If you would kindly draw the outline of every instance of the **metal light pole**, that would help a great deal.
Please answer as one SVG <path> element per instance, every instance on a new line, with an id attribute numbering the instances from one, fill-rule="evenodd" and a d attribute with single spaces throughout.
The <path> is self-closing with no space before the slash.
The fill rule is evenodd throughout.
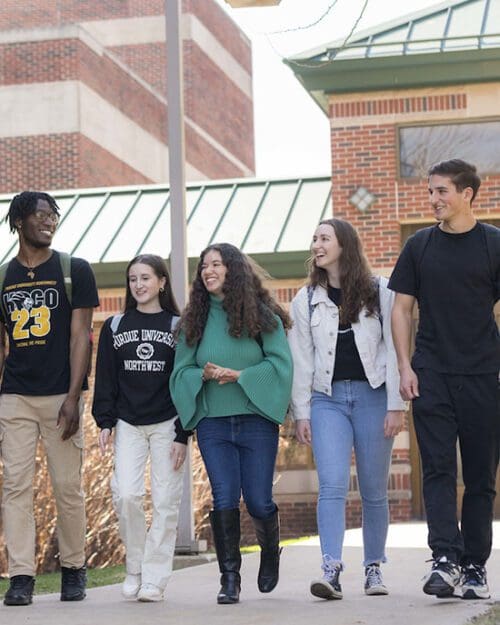
<path id="1" fill-rule="evenodd" d="M 173 289 L 178 303 L 182 310 L 187 300 L 187 285 L 188 279 L 186 221 L 184 122 L 182 45 L 181 24 L 181 0 L 165 0 L 167 67 L 168 138 L 169 163 L 171 246 L 170 269 Z M 192 497 L 191 444 L 189 442 L 186 464 L 183 495 L 179 514 L 178 533 L 176 548 L 178 552 L 190 552 L 198 550 L 194 534 L 194 521 Z"/>

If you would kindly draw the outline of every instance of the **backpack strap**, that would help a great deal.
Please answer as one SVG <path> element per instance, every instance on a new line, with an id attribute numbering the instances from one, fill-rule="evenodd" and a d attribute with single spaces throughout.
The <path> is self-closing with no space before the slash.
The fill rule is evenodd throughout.
<path id="1" fill-rule="evenodd" d="M 113 336 L 117 331 L 120 323 L 124 315 L 124 313 L 120 313 L 113 316 L 110 325 L 110 326 Z"/>
<path id="2" fill-rule="evenodd" d="M 58 252 L 64 281 L 64 285 L 67 298 L 71 306 L 72 304 L 72 289 L 71 266 L 71 257 L 68 253 L 62 252 Z"/>
<path id="3" fill-rule="evenodd" d="M 490 277 L 496 293 L 496 276 L 500 262 L 500 229 L 490 224 L 480 222 L 481 231 L 483 235 L 483 239 L 485 240 L 488 259 Z"/>
<path id="4" fill-rule="evenodd" d="M 170 331 L 173 333 L 180 319 L 180 317 L 176 315 L 173 315 L 171 318 L 171 322 Z"/>
<path id="5" fill-rule="evenodd" d="M 421 272 L 421 264 L 426 250 L 434 230 L 437 226 L 433 226 L 427 227 L 419 230 L 414 234 L 412 238 L 413 256 L 415 264 L 416 274 L 416 282 L 417 294 L 420 290 Z"/>
<path id="6" fill-rule="evenodd" d="M 8 320 L 7 311 L 4 306 L 3 297 L 3 288 L 8 267 L 9 267 L 10 261 L 7 262 L 0 265 L 0 308 L 5 322 L 6 324 Z"/>

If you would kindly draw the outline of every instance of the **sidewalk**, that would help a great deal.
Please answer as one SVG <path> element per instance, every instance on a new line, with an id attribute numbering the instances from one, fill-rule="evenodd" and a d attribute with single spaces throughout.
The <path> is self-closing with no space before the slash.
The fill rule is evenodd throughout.
<path id="1" fill-rule="evenodd" d="M 426 546 L 426 529 L 424 524 L 391 525 L 388 543 L 388 563 L 384 568 L 384 576 L 391 593 L 386 597 L 366 597 L 363 592 L 361 530 L 347 531 L 344 555 L 346 569 L 342 575 L 344 599 L 340 601 L 322 601 L 309 595 L 309 580 L 319 575 L 320 550 L 317 538 L 294 546 L 287 546 L 283 551 L 280 583 L 273 593 L 264 596 L 257 591 L 256 580 L 259 558 L 258 554 L 245 555 L 243 559 L 241 603 L 237 605 L 219 606 L 215 603 L 219 574 L 216 562 L 174 572 L 167 590 L 167 599 L 157 605 L 122 600 L 119 585 L 88 590 L 86 601 L 73 604 L 60 602 L 57 595 L 36 596 L 32 607 L 0 607 L 0 623 L 7 625 L 273 625 L 461 625 L 485 611 L 496 601 L 500 601 L 500 523 L 496 523 L 494 549 L 488 568 L 492 599 L 487 601 L 440 600 L 424 595 L 421 589 L 421 579 L 428 569 L 429 552 Z"/>

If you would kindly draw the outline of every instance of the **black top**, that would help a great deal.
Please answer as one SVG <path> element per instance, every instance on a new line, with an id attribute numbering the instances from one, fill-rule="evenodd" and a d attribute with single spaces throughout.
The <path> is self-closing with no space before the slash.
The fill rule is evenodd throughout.
<path id="1" fill-rule="evenodd" d="M 176 417 L 177 413 L 169 391 L 169 381 L 173 366 L 175 353 L 175 343 L 172 328 L 172 315 L 166 311 L 150 314 L 131 309 L 124 314 L 114 335 L 111 328 L 112 317 L 106 320 L 100 332 L 96 366 L 95 387 L 92 411 L 97 424 L 101 429 L 115 427 L 118 418 L 135 426 L 159 423 Z M 184 431 L 177 419 L 176 424 L 176 442 L 187 443 L 189 433 Z"/>
<path id="2" fill-rule="evenodd" d="M 6 358 L 1 393 L 28 395 L 54 395 L 68 392 L 70 383 L 70 334 L 72 309 L 96 307 L 99 303 L 95 279 L 89 264 L 83 259 L 71 258 L 72 303 L 68 302 L 61 265 L 58 252 L 54 251 L 49 259 L 34 269 L 35 278 L 28 277 L 28 269 L 15 258 L 11 260 L 6 273 L 1 296 L 3 305 L 0 309 L 0 319 L 5 324 L 9 339 L 9 352 Z M 85 378 L 83 389 L 89 388 Z M 4 310 L 9 318 L 4 318 Z"/>
<path id="3" fill-rule="evenodd" d="M 455 374 L 478 374 L 498 372 L 500 365 L 500 339 L 493 312 L 499 286 L 500 266 L 492 266 L 492 255 L 488 252 L 484 230 L 479 223 L 471 230 L 460 234 L 451 234 L 444 232 L 437 226 L 430 231 L 426 245 L 422 245 L 423 230 L 409 238 L 398 260 L 388 287 L 397 292 L 414 296 L 418 301 L 420 312 L 419 326 L 416 338 L 416 347 L 412 362 L 413 368 L 428 368 L 442 373 Z"/>
<path id="4" fill-rule="evenodd" d="M 335 358 L 335 363 L 333 377 L 333 381 L 348 380 L 367 380 L 366 376 L 355 341 L 354 334 L 351 324 L 342 324 L 339 319 L 339 325 L 337 339 Z M 340 308 L 342 304 L 342 291 L 338 288 L 328 286 L 327 290 L 329 299 L 335 303 Z"/>

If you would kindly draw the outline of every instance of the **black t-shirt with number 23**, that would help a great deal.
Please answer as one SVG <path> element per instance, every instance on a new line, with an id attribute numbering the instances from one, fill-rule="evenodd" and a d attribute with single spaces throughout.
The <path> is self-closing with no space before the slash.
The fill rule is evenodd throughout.
<path id="1" fill-rule="evenodd" d="M 87 261 L 71 257 L 72 303 L 68 301 L 61 264 L 58 252 L 54 251 L 49 259 L 34 269 L 34 278 L 29 277 L 27 268 L 18 262 L 16 258 L 12 259 L 7 270 L 2 292 L 1 320 L 5 325 L 9 339 L 9 352 L 5 364 L 1 393 L 28 395 L 51 395 L 67 393 L 70 381 L 70 345 L 71 309 L 94 307 L 98 305 L 98 295 L 94 275 Z"/>

